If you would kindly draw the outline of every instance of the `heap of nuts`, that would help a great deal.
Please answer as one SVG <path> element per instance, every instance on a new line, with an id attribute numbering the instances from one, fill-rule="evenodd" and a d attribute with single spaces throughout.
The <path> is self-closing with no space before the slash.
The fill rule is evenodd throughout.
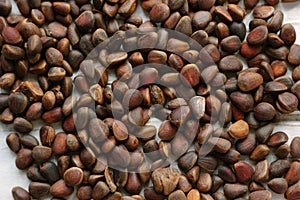
<path id="1" fill-rule="evenodd" d="M 7 136 L 7 145 L 16 155 L 16 167 L 27 172 L 27 176 L 31 181 L 28 191 L 18 186 L 12 189 L 13 199 L 18 200 L 40 199 L 51 196 L 53 200 L 66 198 L 75 192 L 78 199 L 135 200 L 177 200 L 272 199 L 272 192 L 280 194 L 288 200 L 300 200 L 300 137 L 295 137 L 288 146 L 289 136 L 283 131 L 274 132 L 274 124 L 282 114 L 290 114 L 299 108 L 300 90 L 300 46 L 296 44 L 296 33 L 292 24 L 284 24 L 284 13 L 274 9 L 280 0 L 266 0 L 264 5 L 257 5 L 259 0 L 177 0 L 92 0 L 45 1 L 37 0 L 15 0 L 21 14 L 11 14 L 12 5 L 10 0 L 0 0 L 0 87 L 4 92 L 0 96 L 0 120 L 4 123 L 12 123 L 15 131 Z M 30 134 L 33 130 L 32 122 L 41 119 L 44 124 L 39 130 L 39 139 Z M 134 14 L 139 3 L 149 15 L 149 21 L 143 21 L 142 17 Z M 242 21 L 251 9 L 254 18 L 249 25 L 250 33 L 246 36 L 246 24 Z M 154 116 L 162 121 L 159 129 L 146 123 Z M 109 73 L 113 73 L 114 70 L 116 79 L 109 85 Z M 63 131 L 59 133 L 54 127 L 57 122 L 61 123 Z M 179 38 L 172 37 L 170 29 L 182 34 Z M 292 69 L 292 77 L 287 75 L 288 68 Z M 273 161 L 268 161 L 271 154 L 277 158 Z M 246 68 L 242 63 L 243 59 L 248 63 Z M 169 71 L 160 71 L 167 65 Z M 107 42 L 110 35 L 114 42 Z M 79 97 L 73 94 L 73 90 L 79 93 Z M 80 69 L 80 74 L 72 75 Z M 174 158 L 178 167 L 174 167 Z"/>

